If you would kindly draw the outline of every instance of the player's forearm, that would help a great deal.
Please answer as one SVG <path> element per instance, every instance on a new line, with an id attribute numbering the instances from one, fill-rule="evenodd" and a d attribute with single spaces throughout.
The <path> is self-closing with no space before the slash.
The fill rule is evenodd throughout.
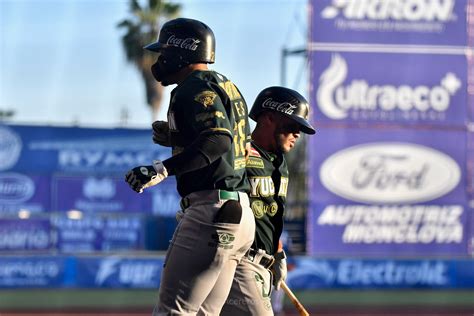
<path id="1" fill-rule="evenodd" d="M 162 162 L 170 175 L 181 174 L 197 170 L 208 166 L 232 148 L 231 140 L 229 136 L 222 134 L 201 135 L 194 143 L 189 146 L 179 154 L 165 160 Z"/>

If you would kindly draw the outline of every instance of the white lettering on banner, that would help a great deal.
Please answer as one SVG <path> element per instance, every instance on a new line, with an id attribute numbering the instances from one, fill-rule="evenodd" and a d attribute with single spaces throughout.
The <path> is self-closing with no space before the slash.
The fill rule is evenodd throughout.
<path id="1" fill-rule="evenodd" d="M 74 206 L 75 208 L 88 212 L 92 212 L 98 209 L 99 209 L 103 210 L 101 211 L 116 212 L 124 210 L 124 205 L 125 204 L 120 201 L 110 201 L 100 202 L 102 201 L 94 202 L 81 199 L 75 201 Z"/>
<path id="2" fill-rule="evenodd" d="M 17 162 L 20 156 L 22 148 L 22 143 L 21 139 L 18 134 L 9 128 L 1 126 L 0 129 L 0 171 L 9 169 L 14 166 Z"/>
<path id="3" fill-rule="evenodd" d="M 112 179 L 108 178 L 99 179 L 91 177 L 88 177 L 83 184 L 83 193 L 87 198 L 92 199 L 98 198 L 105 199 L 110 199 L 115 195 L 116 191 L 115 183 Z"/>
<path id="4" fill-rule="evenodd" d="M 85 229 L 92 228 L 98 230 L 104 229 L 104 219 L 97 217 L 84 217 L 80 220 L 76 220 L 65 217 L 53 216 L 51 220 L 52 225 L 56 228 L 65 230 L 80 229 Z"/>
<path id="5" fill-rule="evenodd" d="M 458 91 L 461 86 L 461 82 L 457 76 L 452 72 L 448 72 L 440 81 L 440 85 L 431 86 L 425 85 L 412 86 L 404 85 L 397 86 L 388 84 L 382 85 L 370 85 L 366 80 L 360 79 L 355 79 L 346 85 L 342 85 L 346 78 L 348 73 L 347 61 L 339 54 L 333 54 L 330 65 L 321 75 L 319 79 L 320 83 L 317 92 L 317 103 L 321 111 L 328 117 L 335 120 L 347 118 L 349 111 L 383 111 L 390 112 L 397 110 L 404 112 L 415 111 L 423 113 L 428 111 L 441 112 L 447 111 L 450 105 L 451 97 Z"/>
<path id="6" fill-rule="evenodd" d="M 421 263 L 405 264 L 396 264 L 391 261 L 371 264 L 358 261 L 345 260 L 340 263 L 337 273 L 337 279 L 340 283 L 353 285 L 357 284 L 370 285 L 378 285 L 387 284 L 391 285 L 404 284 L 446 285 L 448 281 L 447 270 L 447 265 L 441 262 L 435 262 L 431 263 L 427 261 L 422 261 Z"/>
<path id="7" fill-rule="evenodd" d="M 333 0 L 332 5 L 328 6 L 322 10 L 321 15 L 323 18 L 330 19 L 337 17 L 341 12 L 346 19 L 355 19 L 384 20 L 388 19 L 414 21 L 430 21 L 437 20 L 446 22 L 455 18 L 453 14 L 454 4 L 454 0 L 364 0 Z"/>
<path id="8" fill-rule="evenodd" d="M 141 285 L 151 285 L 154 281 L 159 271 L 158 265 L 154 263 L 121 263 L 119 273 L 119 278 L 120 282 L 124 284 Z"/>
<path id="9" fill-rule="evenodd" d="M 50 240 L 48 232 L 41 230 L 35 230 L 31 231 L 19 229 L 8 229 L 0 230 L 0 249 L 10 250 L 35 249 L 45 249 L 48 247 Z"/>
<path id="10" fill-rule="evenodd" d="M 461 170 L 456 161 L 449 156 L 435 149 L 412 143 L 386 142 L 382 143 L 367 143 L 343 149 L 333 154 L 324 161 L 320 168 L 320 179 L 326 189 L 344 198 L 359 202 L 370 203 L 396 204 L 428 201 L 444 195 L 453 190 L 459 184 L 461 177 Z"/>
<path id="11" fill-rule="evenodd" d="M 10 262 L 0 265 L 0 279 L 2 278 L 23 277 L 27 278 L 36 277 L 55 277 L 59 274 L 60 268 L 54 261 L 43 261 L 35 262 L 31 261 L 27 261 L 23 260 L 15 262 Z"/>
<path id="12" fill-rule="evenodd" d="M 341 241 L 345 243 L 362 243 L 366 244 L 383 243 L 412 243 L 425 244 L 434 243 L 438 244 L 461 243 L 463 240 L 463 228 L 462 224 L 448 226 L 444 225 L 423 225 L 419 226 L 413 225 L 376 225 L 346 225 Z"/>
<path id="13" fill-rule="evenodd" d="M 462 205 L 433 205 L 395 206 L 341 205 L 328 205 L 322 212 L 317 220 L 317 224 L 322 226 L 327 225 L 331 226 L 336 225 L 345 227 L 341 238 L 344 243 L 363 243 L 367 244 L 380 243 L 419 243 L 423 244 L 434 243 L 440 244 L 457 243 L 462 243 L 464 233 L 461 217 L 465 211 Z"/>
<path id="14" fill-rule="evenodd" d="M 129 152 L 123 153 L 100 151 L 94 151 L 70 149 L 63 149 L 58 152 L 59 165 L 62 169 L 87 168 L 113 168 L 127 166 L 140 165 L 149 163 L 152 159 L 156 159 L 156 157 L 152 157 L 150 151 L 137 152 L 133 153 Z"/>
<path id="15" fill-rule="evenodd" d="M 29 177 L 21 174 L 13 173 L 5 173 L 0 175 L 0 202 L 7 203 L 19 203 L 24 202 L 30 199 L 34 194 L 36 189 L 34 181 Z"/>

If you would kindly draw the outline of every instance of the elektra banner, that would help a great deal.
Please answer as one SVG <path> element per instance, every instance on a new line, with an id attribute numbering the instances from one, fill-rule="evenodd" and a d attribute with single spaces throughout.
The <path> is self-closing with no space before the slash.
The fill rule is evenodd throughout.
<path id="1" fill-rule="evenodd" d="M 329 255 L 381 255 L 385 256 L 436 255 L 466 255 L 469 230 L 469 217 L 466 187 L 466 133 L 459 131 L 446 131 L 422 129 L 405 129 L 319 128 L 317 137 L 309 138 L 310 156 L 310 208 L 308 218 L 308 254 Z"/>
<path id="2" fill-rule="evenodd" d="M 466 0 L 372 0 L 368 1 L 362 0 L 311 0 L 310 22 L 311 42 L 324 43 L 356 43 L 406 45 L 420 45 L 467 46 L 467 6 L 473 4 Z"/>
<path id="3" fill-rule="evenodd" d="M 421 259 L 413 260 L 369 259 L 323 259 L 307 257 L 297 257 L 294 261 L 294 267 L 289 273 L 286 281 L 291 288 L 300 290 L 321 289 L 404 289 L 412 288 L 425 289 L 463 289 L 474 287 L 474 260 L 426 260 Z"/>
<path id="4" fill-rule="evenodd" d="M 373 53 L 325 52 L 312 51 L 310 55 L 311 64 L 310 77 L 311 82 L 310 99 L 314 113 L 313 120 L 317 126 L 319 122 L 348 123 L 391 123 L 409 125 L 457 126 L 464 128 L 468 121 L 467 90 L 467 61 L 463 55 Z"/>

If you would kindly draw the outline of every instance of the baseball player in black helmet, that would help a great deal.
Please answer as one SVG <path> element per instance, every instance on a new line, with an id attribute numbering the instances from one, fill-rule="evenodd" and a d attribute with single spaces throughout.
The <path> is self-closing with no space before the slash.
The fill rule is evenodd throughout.
<path id="1" fill-rule="evenodd" d="M 309 107 L 308 102 L 296 91 L 282 87 L 269 87 L 260 92 L 256 99 L 250 112 L 250 117 L 258 123 L 252 134 L 252 139 L 250 155 L 247 161 L 247 175 L 251 183 L 250 200 L 256 223 L 255 240 L 251 248 L 237 267 L 231 291 L 225 305 L 222 310 L 222 315 L 256 315 L 260 316 L 273 315 L 270 296 L 273 284 L 277 290 L 287 274 L 286 257 L 280 239 L 283 227 L 285 205 L 289 179 L 288 169 L 284 154 L 288 153 L 295 145 L 301 133 L 314 134 L 315 130 L 308 121 Z"/>
<path id="2" fill-rule="evenodd" d="M 146 188 L 156 185 L 172 174 L 176 177 L 178 191 L 182 198 L 178 225 L 166 255 L 159 291 L 159 299 L 153 315 L 183 315 L 210 314 L 202 308 L 204 301 L 219 313 L 230 290 L 236 266 L 254 241 L 255 224 L 248 196 L 249 185 L 245 170 L 245 156 L 247 144 L 250 140 L 247 105 L 236 86 L 224 76 L 208 69 L 207 64 L 215 61 L 215 42 L 212 30 L 202 22 L 191 19 L 179 18 L 163 24 L 158 41 L 144 48 L 157 53 L 157 62 L 151 67 L 155 79 L 165 85 L 178 84 L 171 93 L 167 122 L 153 122 L 153 140 L 159 144 L 172 147 L 173 156 L 163 161 L 153 161 L 152 165 L 135 167 L 126 174 L 126 181 L 134 191 L 141 192 Z"/>

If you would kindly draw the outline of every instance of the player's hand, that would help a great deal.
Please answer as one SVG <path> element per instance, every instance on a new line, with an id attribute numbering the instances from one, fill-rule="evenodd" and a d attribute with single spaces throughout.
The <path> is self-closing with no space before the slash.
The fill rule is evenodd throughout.
<path id="1" fill-rule="evenodd" d="M 147 166 L 139 166 L 134 168 L 127 173 L 125 177 L 125 180 L 133 190 L 139 193 L 142 193 L 144 189 L 152 186 L 156 185 L 164 180 L 168 176 L 168 172 L 160 160 L 154 160 L 153 165 Z"/>
<path id="2" fill-rule="evenodd" d="M 168 122 L 164 121 L 156 121 L 152 123 L 153 135 L 153 142 L 160 145 L 167 147 L 171 147 L 169 128 L 169 126 Z"/>
<path id="3" fill-rule="evenodd" d="M 273 280 L 273 284 L 276 290 L 279 290 L 281 286 L 281 282 L 286 280 L 287 276 L 287 268 L 286 255 L 284 251 L 282 250 L 283 251 L 277 253 L 274 255 L 275 261 L 272 267 L 273 274 L 274 276 Z"/>

